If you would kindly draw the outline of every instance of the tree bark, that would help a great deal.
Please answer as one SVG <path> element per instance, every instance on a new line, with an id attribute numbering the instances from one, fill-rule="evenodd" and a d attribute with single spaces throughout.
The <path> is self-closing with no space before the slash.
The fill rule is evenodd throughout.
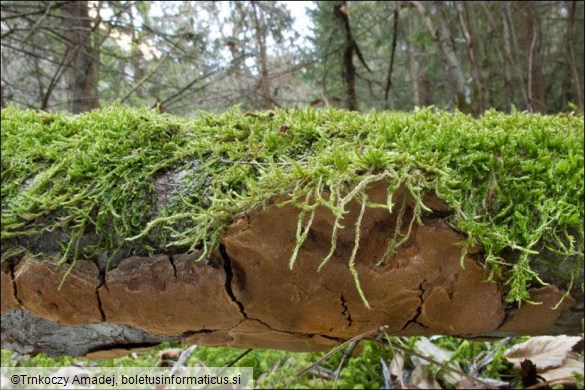
<path id="1" fill-rule="evenodd" d="M 99 51 L 94 45 L 93 34 L 87 1 L 66 2 L 61 9 L 68 28 L 66 35 L 69 45 L 68 73 L 69 93 L 71 103 L 70 108 L 71 112 L 75 114 L 87 111 L 99 107 L 98 88 Z"/>

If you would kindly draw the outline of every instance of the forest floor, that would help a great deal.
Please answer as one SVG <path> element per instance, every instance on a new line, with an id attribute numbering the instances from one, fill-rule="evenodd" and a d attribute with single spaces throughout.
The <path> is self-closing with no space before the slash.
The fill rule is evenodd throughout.
<path id="1" fill-rule="evenodd" d="M 189 367 L 250 367 L 254 369 L 255 388 L 501 388 L 583 388 L 583 337 L 553 336 L 506 338 L 495 341 L 475 341 L 443 336 L 423 337 L 383 337 L 376 340 L 363 340 L 345 345 L 334 353 L 295 353 L 272 350 L 248 350 L 218 347 L 201 347 L 189 348 L 185 345 L 164 343 L 156 347 L 115 359 L 94 361 L 83 358 L 64 356 L 54 359 L 42 354 L 33 357 L 15 354 L 2 349 L 2 367 L 76 367 L 81 370 L 85 367 L 172 367 L 180 357 L 186 359 L 183 365 Z M 519 365 L 526 359 L 535 364 L 536 371 L 522 370 Z"/>

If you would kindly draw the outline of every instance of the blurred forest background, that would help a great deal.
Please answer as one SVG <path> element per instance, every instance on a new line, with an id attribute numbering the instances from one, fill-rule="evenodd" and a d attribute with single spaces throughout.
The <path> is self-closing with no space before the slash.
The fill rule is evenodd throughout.
<path id="1" fill-rule="evenodd" d="M 246 110 L 329 105 L 352 110 L 411 110 L 415 107 L 432 105 L 449 110 L 457 109 L 476 115 L 492 107 L 506 112 L 514 109 L 545 113 L 583 109 L 584 37 L 584 3 L 575 1 L 425 2 L 413 1 L 338 1 L 330 2 L 242 1 L 164 1 L 1 1 L 1 105 L 15 104 L 36 109 L 82 112 L 117 101 L 129 106 L 160 105 L 161 109 L 179 115 L 194 116 L 198 110 L 220 112 L 238 103 Z"/>

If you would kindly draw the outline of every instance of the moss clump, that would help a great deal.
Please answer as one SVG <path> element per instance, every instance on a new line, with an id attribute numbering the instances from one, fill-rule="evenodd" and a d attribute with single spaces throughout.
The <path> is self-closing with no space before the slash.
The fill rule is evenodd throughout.
<path id="1" fill-rule="evenodd" d="M 366 184 L 382 179 L 389 180 L 388 195 L 403 184 L 417 200 L 413 219 L 404 224 L 418 223 L 426 208 L 421 200 L 424 193 L 432 190 L 454 210 L 449 222 L 468 235 L 468 244 L 481 243 L 485 249 L 485 260 L 498 278 L 509 285 L 509 301 L 527 299 L 527 285 L 537 277 L 529 262 L 544 250 L 575 261 L 574 276 L 583 269 L 584 184 L 583 180 L 584 118 L 574 115 L 543 116 L 517 112 L 507 115 L 490 110 L 477 119 L 458 113 L 447 113 L 430 108 L 409 113 L 378 113 L 362 114 L 333 110 L 281 110 L 260 114 L 244 114 L 236 108 L 222 115 L 201 114 L 194 121 L 144 109 L 136 110 L 115 106 L 78 116 L 35 112 L 11 107 L 2 111 L 2 261 L 32 250 L 26 242 L 50 232 L 65 232 L 58 252 L 61 263 L 99 256 L 113 258 L 124 248 L 132 248 L 125 254 L 170 250 L 183 251 L 204 248 L 203 257 L 218 246 L 221 232 L 239 214 L 285 192 L 302 211 L 298 225 L 297 242 L 291 260 L 291 267 L 307 235 L 316 205 L 326 205 L 338 218 L 331 240 L 331 255 L 335 247 L 337 230 L 341 229 L 346 204 L 355 199 L 362 203 L 361 213 L 368 207 L 385 207 L 400 214 L 400 204 L 374 205 L 367 201 Z M 177 189 L 159 211 L 156 179 L 169 172 L 177 172 Z M 390 254 L 407 237 L 398 230 L 386 254 Z M 360 290 L 353 257 L 347 260 Z M 89 233 L 94 239 L 89 243 L 83 241 Z M 356 233 L 354 255 L 360 242 Z M 332 195 L 326 199 L 320 195 L 325 191 Z"/>

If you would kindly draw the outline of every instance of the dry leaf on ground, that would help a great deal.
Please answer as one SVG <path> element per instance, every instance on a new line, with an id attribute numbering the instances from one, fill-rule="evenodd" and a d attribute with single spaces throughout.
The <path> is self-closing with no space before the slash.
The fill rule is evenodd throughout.
<path id="1" fill-rule="evenodd" d="M 525 342 L 516 345 L 505 351 L 505 357 L 516 366 L 519 366 L 520 362 L 526 359 L 531 360 L 536 366 L 539 372 L 549 369 L 558 367 L 562 365 L 564 360 L 570 356 L 573 346 L 583 338 L 578 336 L 568 336 L 562 335 L 560 336 L 543 336 L 533 337 Z"/>
<path id="2" fill-rule="evenodd" d="M 577 372 L 583 375 L 584 373 L 584 363 L 576 359 L 571 358 L 567 358 L 560 367 L 544 371 L 540 374 L 548 381 L 556 380 L 561 378 L 570 377 L 573 375 L 573 372 Z"/>
<path id="3" fill-rule="evenodd" d="M 578 360 L 578 355 L 572 351 L 573 347 L 583 339 L 583 337 L 577 336 L 543 336 L 533 337 L 525 342 L 514 346 L 508 349 L 505 353 L 505 357 L 519 369 L 520 363 L 526 358 L 536 365 L 537 372 L 548 381 L 552 381 L 570 377 L 576 372 L 584 375 L 584 366 L 582 361 Z"/>

